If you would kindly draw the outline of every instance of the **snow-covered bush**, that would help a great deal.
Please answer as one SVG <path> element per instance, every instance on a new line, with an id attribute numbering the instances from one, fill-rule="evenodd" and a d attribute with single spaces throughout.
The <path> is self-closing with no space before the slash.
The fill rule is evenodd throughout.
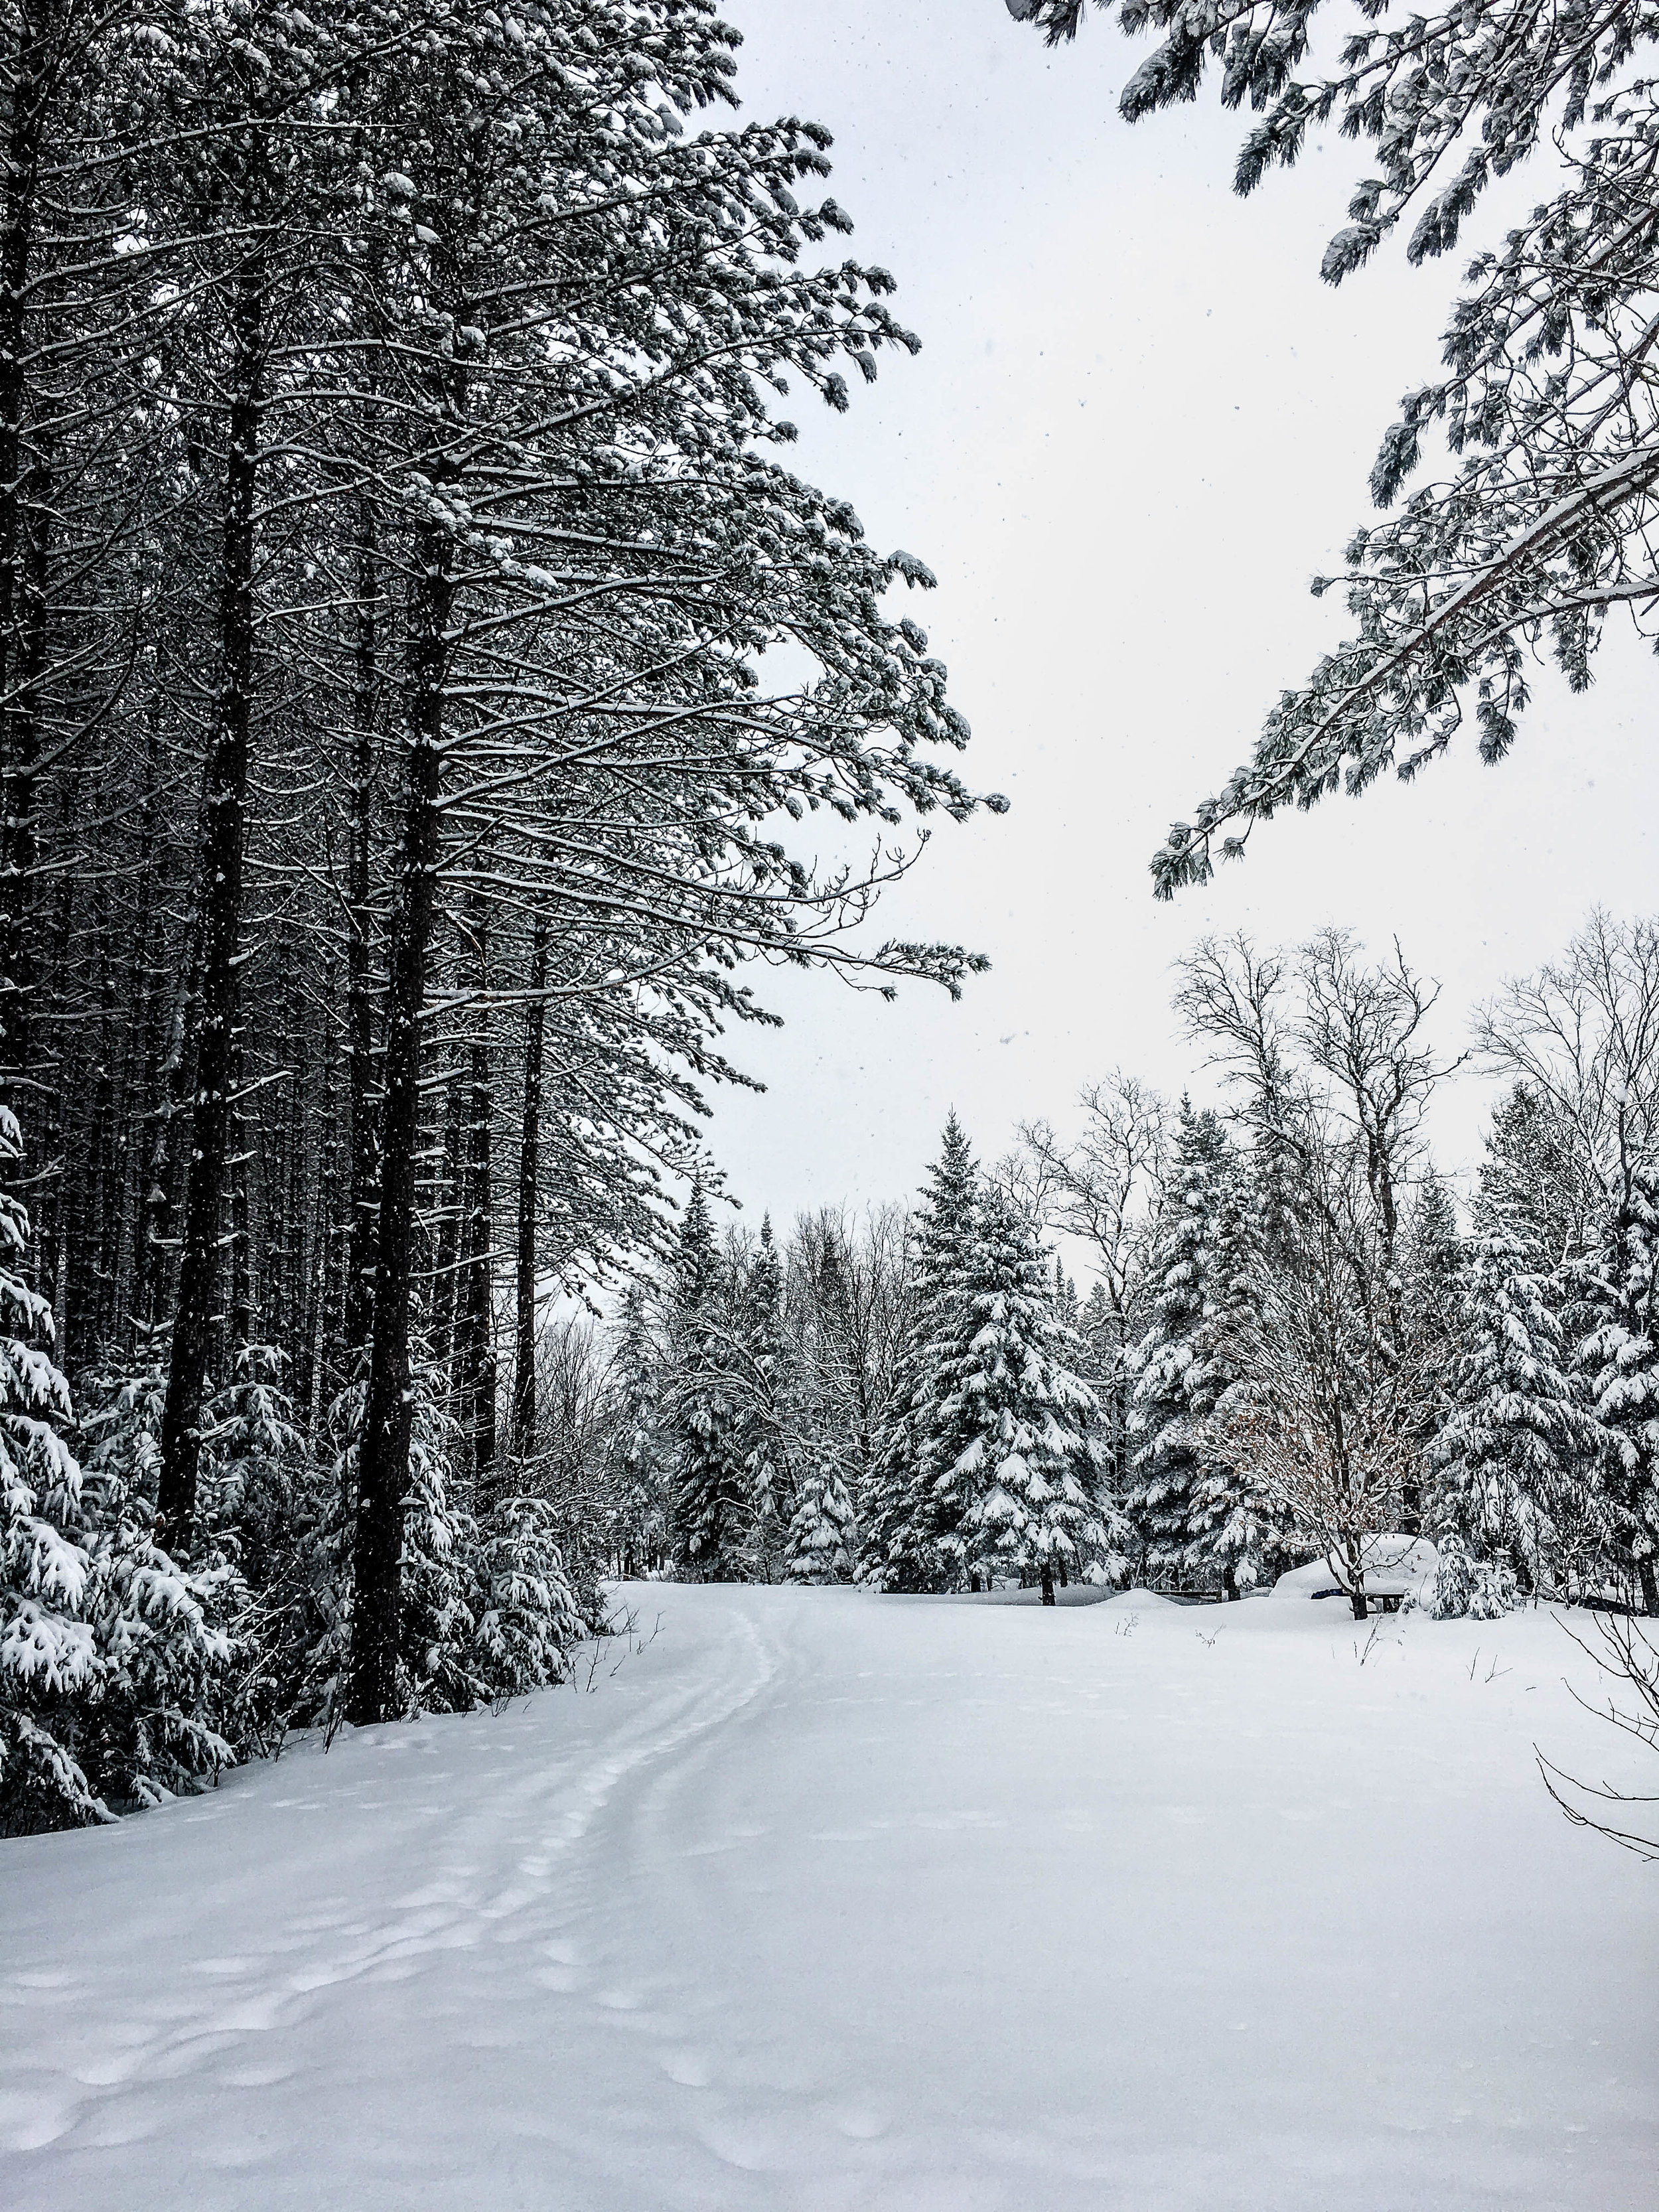
<path id="1" fill-rule="evenodd" d="M 136 1359 L 123 1369 L 106 1364 L 88 1381 L 95 1407 L 84 1419 L 83 1537 L 90 1565 L 82 1604 L 103 1666 L 98 1695 L 81 1718 L 76 1743 L 82 1764 L 103 1798 L 116 1806 L 146 1807 L 209 1782 L 246 1748 L 246 1716 L 236 1674 L 239 1635 L 247 1611 L 247 1589 L 232 1559 L 210 1538 L 201 1559 L 177 1562 L 157 1542 L 155 1524 L 161 1423 L 167 1381 L 160 1340 L 141 1334 Z"/>
<path id="2" fill-rule="evenodd" d="M 24 1282 L 20 1270 L 30 1233 L 27 1208 L 9 1192 L 0 1192 L 0 1834 L 85 1824 L 107 1816 L 75 1752 L 77 1716 L 97 1694 L 105 1671 L 83 1607 L 91 1562 L 81 1540 L 81 1471 L 61 1432 L 71 1417 L 66 1382 L 37 1340 L 52 1341 L 52 1310 Z M 0 1106 L 0 1168 L 9 1168 L 21 1157 L 21 1135 L 10 1109 Z"/>
<path id="3" fill-rule="evenodd" d="M 1418 1590 L 1415 1607 L 1436 1620 L 1459 1618 L 1494 1620 L 1524 1602 L 1514 1570 L 1507 1563 L 1475 1558 L 1461 1538 L 1452 1534 L 1440 1540 L 1437 1566 Z"/>
<path id="4" fill-rule="evenodd" d="M 553 1507 L 542 1498 L 517 1496 L 496 1504 L 477 1535 L 474 1563 L 479 1609 L 472 1641 L 472 1663 L 483 1694 L 493 1701 L 516 1697 L 566 1679 L 571 1651 L 587 1630 L 566 1571 Z"/>

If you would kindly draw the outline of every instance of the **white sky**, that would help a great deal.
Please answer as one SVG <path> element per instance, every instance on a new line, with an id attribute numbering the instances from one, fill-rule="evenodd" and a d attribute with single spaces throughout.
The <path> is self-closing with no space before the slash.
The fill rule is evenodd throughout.
<path id="1" fill-rule="evenodd" d="M 795 467 L 855 506 L 875 543 L 917 553 L 939 575 L 938 592 L 909 599 L 975 730 L 966 779 L 1012 798 L 1010 815 L 939 830 L 920 868 L 881 910 L 879 933 L 966 941 L 994 963 L 958 1004 L 914 986 L 891 1006 L 819 977 L 755 975 L 787 1027 L 729 1040 L 767 1093 L 721 1096 L 710 1139 L 750 1212 L 908 1195 L 954 1103 L 982 1158 L 1006 1149 L 1022 1117 L 1070 1124 L 1079 1087 L 1120 1064 L 1176 1092 L 1196 1066 L 1169 1010 L 1170 963 L 1200 933 L 1244 927 L 1273 944 L 1340 923 L 1380 949 L 1396 932 L 1410 960 L 1444 981 L 1441 1036 L 1459 1043 L 1468 1007 L 1559 949 L 1595 902 L 1619 914 L 1652 910 L 1659 757 L 1650 739 L 1652 663 L 1635 649 L 1607 653 L 1596 690 L 1577 702 L 1546 672 L 1512 760 L 1487 770 L 1468 744 L 1419 779 L 1259 829 L 1247 860 L 1168 907 L 1152 902 L 1146 863 L 1163 835 L 1244 757 L 1277 690 L 1301 680 L 1346 612 L 1306 591 L 1369 512 L 1364 478 L 1400 392 L 1431 375 L 1458 266 L 1407 270 L 1398 253 L 1332 293 L 1316 272 L 1364 153 L 1338 139 L 1240 203 L 1228 182 L 1243 122 L 1213 100 L 1127 129 L 1115 111 L 1133 50 L 1103 16 L 1055 56 L 994 0 L 726 0 L 746 39 L 738 81 L 746 113 L 811 115 L 835 132 L 833 192 L 857 224 L 848 251 L 898 276 L 897 313 L 925 342 L 916 361 L 893 356 L 842 418 L 799 395 Z M 1452 1170 L 1476 1159 L 1488 1092 L 1470 1080 L 1441 1108 L 1437 1141 Z"/>

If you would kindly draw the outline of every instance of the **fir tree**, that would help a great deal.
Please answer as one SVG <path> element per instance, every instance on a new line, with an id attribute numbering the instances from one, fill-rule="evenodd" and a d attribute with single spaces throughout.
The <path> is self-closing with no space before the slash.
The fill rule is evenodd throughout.
<path id="1" fill-rule="evenodd" d="M 1077 1346 L 1054 1313 L 1050 1282 L 1033 1231 L 994 1188 L 981 1200 L 976 1242 L 958 1272 L 953 1296 L 943 1309 L 947 1325 L 930 1347 L 939 1396 L 933 1447 L 940 1460 L 933 1486 L 941 1549 L 960 1574 L 1038 1576 L 1045 1604 L 1054 1603 L 1054 1577 L 1073 1577 L 1103 1538 L 1093 1505 L 1094 1468 L 1088 1432 L 1099 1411 L 1093 1394 L 1073 1370 Z"/>
<path id="2" fill-rule="evenodd" d="M 1655 1556 L 1659 1551 L 1659 1164 L 1630 1150 L 1620 1115 L 1620 1194 L 1601 1250 L 1585 1278 L 1585 1304 L 1591 1326 L 1579 1349 L 1579 1360 L 1589 1383 L 1594 1415 L 1610 1437 L 1607 1475 L 1613 1557 L 1622 1573 L 1638 1586 L 1645 1612 L 1659 1614 L 1659 1577 Z"/>
<path id="3" fill-rule="evenodd" d="M 449 1498 L 450 1468 L 457 1443 L 456 1426 L 447 1408 L 442 1377 L 422 1334 L 411 1345 L 409 1482 L 401 1512 L 397 1711 L 400 1714 L 468 1711 L 488 1694 L 471 1649 L 481 1600 L 474 1575 L 479 1541 L 475 1522 Z M 362 1370 L 329 1407 L 333 1449 L 333 1504 L 313 1539 L 305 1601 L 312 1621 L 304 1677 L 296 1692 L 292 1718 L 334 1729 L 343 1719 L 356 1590 L 354 1533 L 368 1381 Z"/>
<path id="4" fill-rule="evenodd" d="M 947 1119 L 939 1159 L 929 1168 L 913 1226 L 914 1266 L 911 1306 L 893 1392 L 893 1409 L 874 1468 L 860 1560 L 860 1578 L 880 1590 L 914 1592 L 943 1588 L 952 1568 L 940 1540 L 948 1532 L 934 1487 L 937 1472 L 954 1456 L 941 1424 L 946 1389 L 938 1348 L 951 1342 L 965 1267 L 976 1237 L 980 1177 L 968 1140 L 953 1109 Z"/>
<path id="5" fill-rule="evenodd" d="M 671 1548 L 670 1476 L 665 1457 L 665 1384 L 662 1352 L 654 1333 L 645 1285 L 631 1282 L 624 1296 L 610 1376 L 614 1401 L 606 1451 L 609 1490 L 613 1500 L 613 1552 L 616 1570 L 624 1579 L 664 1564 Z"/>
<path id="6" fill-rule="evenodd" d="M 483 1695 L 494 1702 L 525 1695 L 568 1677 L 571 1653 L 587 1631 L 566 1571 L 552 1505 L 544 1499 L 520 1496 L 499 1501 L 480 1533 L 477 1548 L 477 1617 L 472 1638 L 472 1663 Z"/>
<path id="7" fill-rule="evenodd" d="M 786 1577 L 791 1583 L 808 1584 L 842 1583 L 852 1581 L 857 1552 L 855 1516 L 842 1471 L 833 1459 L 825 1457 L 809 1466 L 800 1480 L 797 1503 L 788 1532 Z"/>
<path id="8" fill-rule="evenodd" d="M 1447 1376 L 1449 1411 L 1430 1449 L 1437 1481 L 1432 1532 L 1438 1545 L 1455 1538 L 1470 1559 L 1504 1565 L 1524 1592 L 1559 1592 L 1568 1575 L 1593 1559 L 1606 1527 L 1600 1476 L 1605 1439 L 1572 1373 L 1560 1318 L 1552 1307 L 1536 1249 L 1495 1222 L 1469 1244 L 1457 1281 L 1459 1350 Z M 1467 1595 L 1455 1572 L 1447 1570 L 1445 1602 Z"/>
<path id="9" fill-rule="evenodd" d="M 1191 1357 L 1182 1377 L 1194 1435 L 1207 1439 L 1199 1449 L 1200 1467 L 1190 1490 L 1187 1564 L 1202 1580 L 1218 1582 L 1226 1599 L 1236 1600 L 1261 1580 L 1285 1535 L 1284 1516 L 1214 1442 L 1214 1424 L 1249 1395 L 1246 1339 L 1255 1303 L 1257 1250 L 1249 1217 L 1249 1187 L 1243 1164 L 1225 1139 L 1217 1162 L 1204 1238 L 1198 1254 L 1202 1313 L 1189 1340 Z"/>
<path id="10" fill-rule="evenodd" d="M 699 1579 L 733 1578 L 741 1575 L 742 1553 L 751 1521 L 750 1472 L 745 1462 L 739 1396 L 732 1377 L 730 1335 L 724 1310 L 726 1292 L 702 1183 L 695 1181 L 683 1222 L 672 1288 L 670 1413 L 674 1449 L 674 1519 L 677 1549 L 686 1571 Z"/>
<path id="11" fill-rule="evenodd" d="M 1194 1518 L 1206 1478 L 1201 1455 L 1200 1425 L 1213 1413 L 1225 1386 L 1221 1368 L 1206 1353 L 1218 1234 L 1230 1154 L 1225 1133 L 1213 1112 L 1199 1112 L 1183 1097 L 1159 1242 L 1153 1324 L 1137 1351 L 1135 1388 L 1130 1432 L 1130 1474 L 1123 1504 L 1150 1577 L 1179 1582 L 1194 1566 Z"/>
<path id="12" fill-rule="evenodd" d="M 752 1561 L 761 1580 L 775 1581 L 787 1553 L 793 1502 L 789 1427 L 786 1406 L 790 1367 L 784 1333 L 782 1271 L 769 1214 L 763 1217 L 757 1249 L 737 1274 L 732 1369 L 738 1398 L 732 1449 L 739 1455 L 746 1475 Z"/>

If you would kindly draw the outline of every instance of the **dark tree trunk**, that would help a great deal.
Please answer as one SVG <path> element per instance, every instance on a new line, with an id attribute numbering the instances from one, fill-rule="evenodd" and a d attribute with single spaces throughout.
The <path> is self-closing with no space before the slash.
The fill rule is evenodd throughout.
<path id="1" fill-rule="evenodd" d="M 1054 1571 L 1050 1562 L 1046 1559 L 1042 1563 L 1041 1574 L 1041 1601 L 1043 1606 L 1054 1606 L 1057 1603 Z"/>
<path id="2" fill-rule="evenodd" d="M 392 1718 L 398 1710 L 398 1662 L 401 1624 L 401 1553 L 410 1431 L 410 1331 L 415 1243 L 416 1158 L 420 1128 L 421 1023 L 433 933 L 439 845 L 444 673 L 454 584 L 447 568 L 447 548 L 436 528 L 425 530 L 418 550 L 423 561 L 411 655 L 411 702 L 406 803 L 388 981 L 380 1140 L 380 1188 L 368 1389 L 361 1454 L 354 1559 L 355 1588 L 348 1715 L 359 1726 Z"/>
<path id="3" fill-rule="evenodd" d="M 38 702 L 27 679 L 27 635 L 42 625 L 29 619 L 30 571 L 44 556 L 45 516 L 34 520 L 34 487 L 25 443 L 27 413 L 26 307 L 33 252 L 38 173 L 50 67 L 50 15 L 36 0 L 24 0 L 10 64 L 11 97 L 0 229 L 0 695 L 12 702 L 0 717 L 0 1078 L 5 1103 L 15 1106 L 16 1085 L 32 1059 L 27 1029 L 30 942 L 28 919 L 36 829 L 33 784 L 38 732 Z"/>
<path id="4" fill-rule="evenodd" d="M 360 1352 L 368 1341 L 374 1303 L 377 1176 L 375 1118 L 371 1103 L 374 1039 L 370 897 L 372 886 L 372 807 L 375 774 L 375 735 L 379 695 L 378 567 L 373 512 L 366 498 L 360 511 L 357 555 L 353 744 L 347 890 L 348 1209 L 345 1262 L 345 1337 L 348 1352 Z"/>
<path id="5" fill-rule="evenodd" d="M 199 1425 L 220 1279 L 219 1255 L 228 1153 L 234 1124 L 232 1086 L 254 668 L 254 543 L 262 368 L 264 300 L 260 271 L 244 271 L 234 308 L 234 384 L 228 423 L 222 583 L 219 617 L 222 661 L 205 783 L 198 902 L 200 942 L 200 1020 L 191 1129 L 191 1151 L 168 1381 L 161 1431 L 159 1516 L 163 1540 L 172 1547 L 187 1547 L 193 1531 L 200 1454 Z"/>
<path id="6" fill-rule="evenodd" d="M 512 1444 L 513 1454 L 521 1463 L 532 1458 L 537 1449 L 536 1332 L 536 1282 L 539 1211 L 540 1123 L 545 1024 L 545 990 L 548 969 L 548 932 L 544 919 L 538 917 L 535 924 L 530 984 L 532 993 L 526 1018 L 517 1231 L 515 1324 Z"/>
<path id="7" fill-rule="evenodd" d="M 1659 1577 L 1656 1574 L 1655 1561 L 1650 1557 L 1637 1563 L 1637 1576 L 1642 1595 L 1644 1613 L 1649 1616 L 1659 1615 Z"/>
<path id="8" fill-rule="evenodd" d="M 461 1270 L 458 1334 L 466 1449 L 476 1502 L 488 1504 L 495 1480 L 498 1383 L 493 1312 L 493 1198 L 491 1147 L 493 1099 L 487 1006 L 482 1000 L 473 1017 L 477 1027 L 471 1046 Z M 487 938 L 483 924 L 477 922 L 481 983 L 487 983 Z"/>
<path id="9" fill-rule="evenodd" d="M 466 1212 L 466 1161 L 465 1088 L 458 1068 L 444 1084 L 445 1113 L 444 1130 L 435 1174 L 428 1180 L 423 1195 L 431 1247 L 430 1267 L 433 1286 L 427 1331 L 434 1359 L 447 1374 L 453 1395 L 464 1393 L 460 1318 Z"/>

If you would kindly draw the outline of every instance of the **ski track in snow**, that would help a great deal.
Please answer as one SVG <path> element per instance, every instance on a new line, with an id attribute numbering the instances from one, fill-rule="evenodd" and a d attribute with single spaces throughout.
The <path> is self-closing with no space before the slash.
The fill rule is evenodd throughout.
<path id="1" fill-rule="evenodd" d="M 1659 1875 L 1562 1821 L 1536 1780 L 1534 1739 L 1577 1772 L 1617 1774 L 1616 1747 L 1561 1683 L 1572 1649 L 1547 1613 L 1482 1624 L 1385 1621 L 1370 1647 L 1328 1607 L 1278 1599 L 1200 1611 L 1126 1602 L 1059 1610 L 876 1600 L 854 1592 L 649 1587 L 627 1592 L 652 1644 L 600 1662 L 592 1695 L 555 1690 L 504 1713 L 366 1732 L 229 1776 L 218 1791 L 103 1831 L 0 1844 L 0 2202 L 43 2212 L 267 2212 L 337 2204 L 356 2212 L 1012 2211 L 1015 2206 L 1367 2212 L 1656 2212 Z"/>

